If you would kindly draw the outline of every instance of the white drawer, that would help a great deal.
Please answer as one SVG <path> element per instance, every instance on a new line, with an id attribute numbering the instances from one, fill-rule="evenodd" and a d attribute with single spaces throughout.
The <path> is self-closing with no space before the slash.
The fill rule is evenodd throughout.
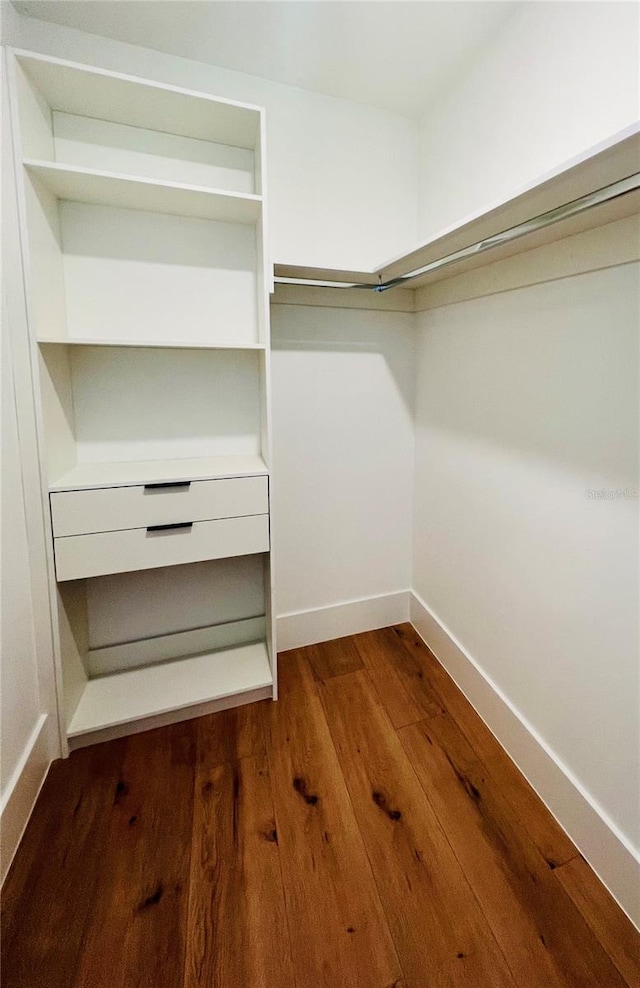
<path id="1" fill-rule="evenodd" d="M 187 526 L 173 527 L 150 531 L 144 528 L 65 537 L 54 539 L 57 582 L 103 575 L 262 552 L 269 551 L 269 515 L 261 515 L 197 522 Z"/>
<path id="2" fill-rule="evenodd" d="M 268 512 L 268 484 L 266 476 L 251 477 L 142 486 L 118 487 L 52 493 L 50 496 L 54 537 L 63 537 L 146 527 L 156 525 L 263 514 Z"/>

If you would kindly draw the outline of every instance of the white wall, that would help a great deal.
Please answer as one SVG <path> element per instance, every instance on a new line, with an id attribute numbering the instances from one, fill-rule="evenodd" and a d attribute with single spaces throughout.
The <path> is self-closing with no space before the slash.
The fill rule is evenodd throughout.
<path id="1" fill-rule="evenodd" d="M 410 586 L 413 449 L 413 387 L 414 347 L 413 314 L 275 304 L 272 308 L 275 468 L 274 507 L 278 614 L 283 615 L 406 591 Z M 347 623 L 336 628 L 344 633 L 359 629 Z"/>
<path id="2" fill-rule="evenodd" d="M 1 571 L 1 607 L 0 616 L 2 740 L 0 767 L 1 790 L 4 794 L 40 715 L 38 680 L 35 656 L 35 639 L 22 475 L 12 370 L 5 316 L 5 331 L 2 335 L 2 403 L 1 415 L 2 431 Z"/>
<path id="3" fill-rule="evenodd" d="M 639 45 L 637 4 L 613 2 L 521 2 L 470 69 L 421 122 L 419 238 L 425 239 L 472 213 L 511 196 L 519 188 L 637 120 L 639 113 Z"/>
<path id="4" fill-rule="evenodd" d="M 5 43 L 109 69 L 142 76 L 264 106 L 267 110 L 271 261 L 276 262 L 362 269 L 374 267 L 386 256 L 413 247 L 417 234 L 416 220 L 418 137 L 416 122 L 393 113 L 279 84 L 251 76 L 99 37 L 18 15 L 6 3 Z"/>
<path id="5" fill-rule="evenodd" d="M 54 674 L 39 475 L 36 456 L 34 411 L 30 395 L 26 316 L 17 227 L 17 209 L 11 162 L 12 149 L 7 124 L 6 86 L 2 86 L 2 234 L 1 473 L 2 479 L 0 525 L 0 677 L 2 740 L 0 818 L 1 824 L 0 879 L 4 878 L 51 759 L 59 755 Z M 13 339 L 21 339 L 21 345 L 13 348 Z"/>
<path id="6" fill-rule="evenodd" d="M 414 571 L 414 589 L 545 742 L 632 845 L 639 846 L 638 736 L 638 370 L 639 270 L 635 263 L 443 307 L 420 315 L 417 406 Z M 590 496 L 591 489 L 627 492 L 607 501 Z"/>

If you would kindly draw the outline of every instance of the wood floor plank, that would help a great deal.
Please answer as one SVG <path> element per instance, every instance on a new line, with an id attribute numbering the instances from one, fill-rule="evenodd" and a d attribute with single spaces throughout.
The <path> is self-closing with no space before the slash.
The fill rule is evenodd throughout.
<path id="1" fill-rule="evenodd" d="M 212 725 L 201 725 L 196 780 L 189 905 L 186 941 L 188 945 L 185 969 L 185 988 L 295 988 L 285 910 L 278 842 L 267 764 L 265 755 L 255 755 L 235 761 L 219 762 L 217 749 L 208 746 Z"/>
<path id="2" fill-rule="evenodd" d="M 429 688 L 429 683 L 418 675 L 411 675 L 410 664 L 407 660 L 407 652 L 392 629 L 384 629 L 380 631 L 368 632 L 353 636 L 353 640 L 371 680 L 374 685 L 394 727 L 398 728 L 417 721 L 431 713 L 438 699 Z M 423 671 L 418 667 L 417 672 Z"/>
<path id="3" fill-rule="evenodd" d="M 614 900 L 584 859 L 580 856 L 556 869 L 554 875 L 571 898 L 630 988 L 638 988 L 640 984 L 640 934 Z"/>
<path id="4" fill-rule="evenodd" d="M 558 884 L 549 868 L 525 831 L 519 827 L 493 780 L 451 718 L 446 715 L 402 729 L 399 733 L 406 751 L 504 954 L 517 984 L 554 988 L 623 988 L 623 980 L 578 911 Z"/>
<path id="5" fill-rule="evenodd" d="M 366 673 L 355 673 L 325 683 L 319 691 L 354 807 L 409 988 L 464 988 L 512 986 L 516 984 L 403 748 Z"/>
<path id="6" fill-rule="evenodd" d="M 577 848 L 546 808 L 528 782 L 445 670 L 409 623 L 393 627 L 394 632 L 414 661 L 420 663 L 433 689 L 437 694 L 442 706 L 447 709 L 467 738 L 477 754 L 498 781 L 505 796 L 550 866 L 555 867 L 575 857 L 578 853 Z"/>
<path id="7" fill-rule="evenodd" d="M 318 696 L 313 674 L 300 651 L 286 655 L 283 682 L 295 684 L 293 689 L 283 689 L 279 702 L 267 709 L 267 745 L 295 977 L 299 988 L 383 988 L 401 985 L 401 971 L 361 837 Z M 329 682 L 342 683 L 344 675 Z"/>
<path id="8" fill-rule="evenodd" d="M 159 730 L 130 736 L 121 772 L 113 792 L 109 834 L 109 854 L 99 869 L 99 893 L 86 931 L 82 956 L 72 988 L 158 988 L 182 988 L 184 975 L 186 917 L 191 847 L 195 755 L 195 722 L 187 722 Z"/>
<path id="9" fill-rule="evenodd" d="M 344 637 L 336 640 L 308 646 L 306 650 L 306 657 L 318 679 L 322 681 L 337 676 L 362 669 L 363 663 L 352 637 Z"/>
<path id="10" fill-rule="evenodd" d="M 3 887 L 2 955 L 2 988 L 33 988 L 41 985 L 50 988 L 70 988 L 82 952 L 85 928 L 99 892 L 99 861 L 110 852 L 108 840 L 110 812 L 126 744 L 119 741 L 74 753 L 68 760 L 55 762 L 52 766 L 13 865 Z"/>
<path id="11" fill-rule="evenodd" d="M 207 762 L 209 766 L 227 762 L 232 762 L 254 755 L 264 755 L 265 751 L 263 707 L 272 701 L 265 700 L 222 711 L 199 719 L 195 727 L 199 752 L 207 751 Z"/>
<path id="12" fill-rule="evenodd" d="M 2 988 L 366 988 L 640 988 L 640 938 L 455 685 L 409 625 L 356 636 L 332 646 L 295 650 L 280 656 L 280 702 L 264 702 L 82 750 L 53 765 L 2 891 Z"/>

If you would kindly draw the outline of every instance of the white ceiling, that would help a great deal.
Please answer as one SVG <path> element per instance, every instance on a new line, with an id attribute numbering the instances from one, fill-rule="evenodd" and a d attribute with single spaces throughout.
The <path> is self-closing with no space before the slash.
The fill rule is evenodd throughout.
<path id="1" fill-rule="evenodd" d="M 307 0 L 255 2 L 246 0 L 78 0 L 30 0 L 14 3 L 19 12 L 92 33 L 244 72 L 294 86 L 371 105 L 418 118 L 440 92 L 452 83 L 491 39 L 517 4 L 508 0 L 464 2 L 406 2 L 402 0 L 348 0 L 311 2 Z"/>

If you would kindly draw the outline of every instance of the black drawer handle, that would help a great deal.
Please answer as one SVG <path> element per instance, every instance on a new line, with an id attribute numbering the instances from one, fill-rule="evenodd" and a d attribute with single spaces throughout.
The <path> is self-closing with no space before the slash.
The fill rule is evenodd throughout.
<path id="1" fill-rule="evenodd" d="M 192 528 L 194 522 L 186 522 L 182 523 L 178 523 L 150 526 L 145 530 L 148 532 L 156 532 L 172 530 L 187 530 Z"/>
<path id="2" fill-rule="evenodd" d="M 191 481 L 184 481 L 182 482 L 172 482 L 154 483 L 144 484 L 144 490 L 154 490 L 183 489 L 189 489 Z"/>

